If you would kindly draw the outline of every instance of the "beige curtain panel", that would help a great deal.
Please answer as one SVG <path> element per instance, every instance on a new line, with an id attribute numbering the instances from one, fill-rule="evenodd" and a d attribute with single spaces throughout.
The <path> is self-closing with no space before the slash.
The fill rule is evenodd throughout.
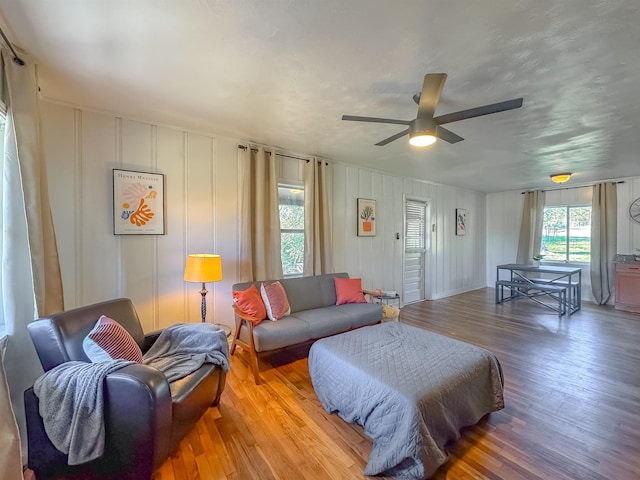
<path id="1" fill-rule="evenodd" d="M 545 202 L 545 195 L 544 191 L 530 191 L 524 193 L 524 201 L 522 219 L 519 240 L 516 259 L 516 263 L 521 264 L 531 264 L 534 256 L 540 253 L 542 238 L 542 233 L 543 217 Z"/>
<path id="2" fill-rule="evenodd" d="M 261 147 L 253 148 L 239 149 L 240 177 L 242 183 L 240 249 L 240 281 L 246 281 L 266 280 L 282 278 L 283 274 L 282 270 L 278 191 L 275 155 Z"/>
<path id="3" fill-rule="evenodd" d="M 331 182 L 330 167 L 323 161 L 314 158 L 306 163 L 304 174 L 305 197 L 304 204 L 305 239 L 304 260 L 304 276 L 334 273 L 332 251 L 332 214 L 330 205 L 331 191 Z"/>
<path id="4" fill-rule="evenodd" d="M 613 183 L 602 183 L 594 185 L 592 203 L 591 239 L 591 252 L 590 275 L 593 296 L 596 303 L 600 305 L 605 304 L 613 298 L 615 279 L 615 266 L 613 262 L 617 249 L 617 185 Z"/>
<path id="5" fill-rule="evenodd" d="M 2 277 L 2 303 L 0 311 L 8 336 L 5 360 L 6 376 L 14 412 L 20 431 L 24 454 L 26 454 L 26 431 L 24 417 L 23 393 L 43 372 L 26 328 L 27 324 L 37 317 L 63 310 L 63 290 L 56 241 L 49 202 L 46 169 L 40 137 L 40 125 L 36 68 L 27 54 L 20 54 L 26 65 L 20 66 L 14 63 L 10 52 L 2 49 L 2 69 L 4 85 L 4 100 L 7 110 L 4 144 L 5 150 L 2 160 L 1 233 L 0 242 Z"/>

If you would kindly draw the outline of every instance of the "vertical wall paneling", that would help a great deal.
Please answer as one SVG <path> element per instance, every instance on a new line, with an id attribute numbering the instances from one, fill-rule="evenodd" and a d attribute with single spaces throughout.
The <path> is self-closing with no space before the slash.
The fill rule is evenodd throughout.
<path id="1" fill-rule="evenodd" d="M 186 225 L 185 205 L 182 201 L 185 197 L 185 151 L 184 132 L 175 129 L 159 126 L 156 130 L 156 152 L 157 172 L 165 175 L 165 196 L 166 234 L 157 238 L 157 310 L 158 314 L 157 323 L 154 328 L 159 329 L 174 323 L 183 322 L 185 318 L 186 297 L 183 276 L 184 264 L 186 256 L 186 243 L 185 239 Z"/>
<path id="2" fill-rule="evenodd" d="M 237 267 L 239 255 L 238 245 L 239 235 L 239 217 L 237 213 L 239 208 L 238 169 L 235 161 L 238 157 L 237 141 L 224 138 L 216 138 L 214 142 L 215 177 L 215 187 L 216 197 L 214 214 L 215 218 L 214 224 L 216 253 L 221 255 L 223 270 L 223 279 L 215 284 L 212 312 L 212 320 L 218 323 L 225 323 L 231 326 L 233 322 L 231 311 L 232 286 L 238 279 Z"/>
<path id="3" fill-rule="evenodd" d="M 189 133 L 187 137 L 188 149 L 188 160 L 186 200 L 188 205 L 187 218 L 187 253 L 214 253 L 214 237 L 213 233 L 214 211 L 211 202 L 213 185 L 212 184 L 212 173 L 213 167 L 211 159 L 211 138 L 196 134 Z M 189 298 L 187 313 L 187 321 L 193 322 L 200 320 L 200 300 L 199 293 L 201 285 L 191 282 L 187 287 Z M 206 290 L 211 290 L 213 285 L 209 284 Z M 212 313 L 207 312 L 208 321 Z M 212 300 L 208 294 L 207 301 Z"/>
<path id="4" fill-rule="evenodd" d="M 487 232 L 486 237 L 486 254 L 487 286 L 494 286 L 496 278 L 496 265 L 514 262 L 516 258 L 523 204 L 524 198 L 520 191 L 512 191 L 487 195 L 486 207 L 487 215 L 486 228 Z"/>
<path id="5" fill-rule="evenodd" d="M 82 169 L 80 181 L 82 194 L 80 211 L 72 222 L 79 222 L 81 233 L 81 253 L 80 260 L 82 271 L 81 295 L 78 299 L 79 304 L 88 304 L 119 296 L 122 292 L 118 288 L 120 276 L 118 265 L 120 257 L 117 246 L 118 239 L 113 235 L 112 170 L 116 165 L 116 123 L 114 118 L 87 111 L 82 113 Z M 46 160 L 56 162 L 54 158 Z"/>
<path id="6" fill-rule="evenodd" d="M 153 302 L 155 294 L 153 277 L 156 260 L 153 246 L 157 239 L 155 235 L 121 235 L 120 239 L 121 245 L 121 280 L 123 289 L 122 293 L 131 298 L 138 312 L 144 330 L 153 330 L 155 325 Z M 122 164 L 123 169 L 155 173 L 154 159 L 152 157 L 152 125 L 123 119 L 121 128 Z"/>
<path id="7" fill-rule="evenodd" d="M 334 258 L 336 270 L 348 272 L 351 276 L 363 278 L 363 288 L 379 288 L 402 292 L 403 227 L 403 194 L 411 195 L 430 199 L 430 224 L 436 224 L 435 232 L 428 228 L 432 243 L 427 272 L 432 298 L 439 298 L 485 286 L 485 273 L 484 257 L 477 255 L 477 243 L 484 230 L 478 227 L 474 236 L 467 236 L 463 242 L 455 238 L 454 219 L 456 205 L 460 207 L 464 204 L 474 216 L 474 225 L 484 225 L 485 210 L 474 206 L 485 202 L 485 194 L 473 192 L 368 170 L 351 165 L 334 164 L 334 171 Z M 356 233 L 356 201 L 358 197 L 375 199 L 377 203 L 377 235 L 373 237 L 358 237 Z M 400 240 L 395 239 L 395 232 L 400 233 Z"/>
<path id="8" fill-rule="evenodd" d="M 223 137 L 215 138 L 168 127 L 158 126 L 42 101 L 42 127 L 46 162 L 48 167 L 52 213 L 56 229 L 67 308 L 123 296 L 133 298 L 145 332 L 179 322 L 200 320 L 200 285 L 184 283 L 182 277 L 186 253 L 198 251 L 220 253 L 223 259 L 223 281 L 208 286 L 208 320 L 233 325 L 233 318 L 230 306 L 231 285 L 237 281 L 238 203 L 237 140 Z M 112 168 L 120 168 L 165 174 L 165 198 L 166 234 L 158 236 L 138 235 L 113 235 Z"/>
<path id="9" fill-rule="evenodd" d="M 338 265 L 342 266 L 343 269 L 346 262 L 345 257 L 346 251 L 345 242 L 346 244 L 345 231 L 348 227 L 348 223 L 345 223 L 346 219 L 345 215 L 346 205 L 346 168 L 341 163 L 333 166 L 333 241 L 334 252 L 333 256 L 334 264 L 334 268 L 338 271 Z"/>
<path id="10" fill-rule="evenodd" d="M 115 236 L 116 257 L 117 261 L 115 265 L 117 270 L 116 275 L 116 288 L 119 296 L 124 296 L 122 254 L 123 236 Z M 115 121 L 115 136 L 114 140 L 115 146 L 115 155 L 114 168 L 123 169 L 122 136 L 122 118 L 116 116 Z"/>
<path id="11" fill-rule="evenodd" d="M 151 256 L 153 260 L 151 264 L 151 289 L 152 293 L 151 312 L 152 316 L 151 318 L 152 330 L 157 330 L 159 323 L 159 317 L 158 282 L 158 242 L 159 236 L 152 236 L 153 240 L 151 244 L 152 253 Z M 163 173 L 158 171 L 157 144 L 157 126 L 151 124 L 150 137 L 150 156 L 151 160 L 150 171 L 157 173 Z M 165 222 L 165 234 L 166 232 L 166 220 Z"/>

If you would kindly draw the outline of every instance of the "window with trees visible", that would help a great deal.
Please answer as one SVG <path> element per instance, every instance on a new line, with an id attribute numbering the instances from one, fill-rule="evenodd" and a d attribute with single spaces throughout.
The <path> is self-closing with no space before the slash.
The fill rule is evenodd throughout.
<path id="1" fill-rule="evenodd" d="M 545 207 L 543 217 L 543 224 L 541 254 L 544 261 L 550 261 L 574 263 L 590 263 L 591 235 L 591 206 L 582 206 L 569 206 Z"/>
<path id="2" fill-rule="evenodd" d="M 284 277 L 301 276 L 303 273 L 304 259 L 304 189 L 300 186 L 279 185 L 278 187 L 281 240 L 281 254 L 283 271 Z"/>

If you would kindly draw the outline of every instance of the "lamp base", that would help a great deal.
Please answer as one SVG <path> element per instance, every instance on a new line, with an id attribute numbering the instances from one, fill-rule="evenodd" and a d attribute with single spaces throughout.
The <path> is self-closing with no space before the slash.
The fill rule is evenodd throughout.
<path id="1" fill-rule="evenodd" d="M 206 295 L 208 292 L 205 287 L 205 283 L 203 281 L 202 285 L 202 289 L 200 291 L 201 297 L 202 295 L 201 308 L 201 319 L 202 323 L 206 323 Z"/>

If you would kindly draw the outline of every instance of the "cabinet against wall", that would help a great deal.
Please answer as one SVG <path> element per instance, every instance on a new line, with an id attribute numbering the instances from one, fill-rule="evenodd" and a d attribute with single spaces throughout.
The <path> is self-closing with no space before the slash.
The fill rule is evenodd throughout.
<path id="1" fill-rule="evenodd" d="M 617 263 L 615 277 L 615 308 L 621 310 L 640 313 L 640 262 L 636 263 Z"/>

